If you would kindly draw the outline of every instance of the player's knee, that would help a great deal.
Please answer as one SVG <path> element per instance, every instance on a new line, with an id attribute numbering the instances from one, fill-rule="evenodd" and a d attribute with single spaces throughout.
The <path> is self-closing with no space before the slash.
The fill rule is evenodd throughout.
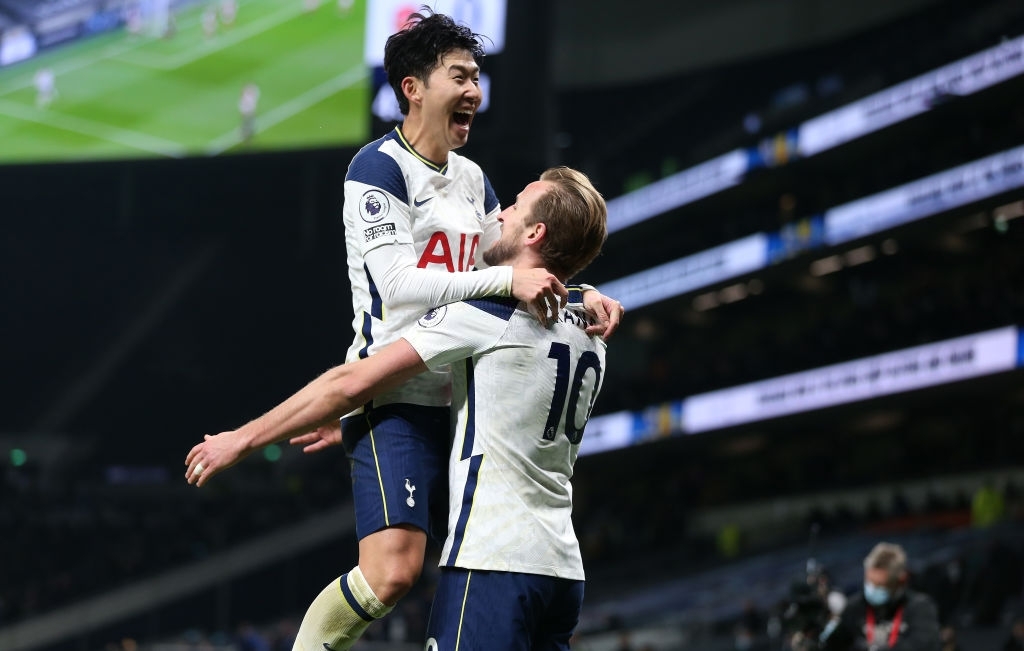
<path id="1" fill-rule="evenodd" d="M 365 538 L 360 543 L 360 568 L 378 599 L 385 604 L 392 605 L 409 592 L 421 575 L 425 551 L 425 535 L 422 531 L 409 527 L 400 526 L 383 530 Z"/>
<path id="2" fill-rule="evenodd" d="M 394 604 L 408 593 L 419 579 L 422 569 L 423 560 L 421 556 L 418 560 L 411 558 L 397 558 L 386 566 L 385 570 L 379 578 L 379 588 L 374 588 L 379 600 L 385 604 L 390 605 Z"/>

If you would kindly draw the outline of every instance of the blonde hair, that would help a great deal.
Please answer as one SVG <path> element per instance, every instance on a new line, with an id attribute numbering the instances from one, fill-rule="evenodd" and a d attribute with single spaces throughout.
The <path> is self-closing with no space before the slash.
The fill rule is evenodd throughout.
<path id="1" fill-rule="evenodd" d="M 890 581 L 895 581 L 905 572 L 907 559 L 905 551 L 900 545 L 884 542 L 880 542 L 870 551 L 864 561 L 864 569 L 882 569 L 886 571 Z"/>
<path id="2" fill-rule="evenodd" d="M 534 203 L 531 213 L 531 224 L 542 222 L 546 225 L 546 235 L 538 250 L 546 266 L 551 272 L 567 280 L 583 269 L 599 254 L 607 236 L 607 209 L 604 199 L 584 173 L 563 165 L 547 169 L 539 179 L 552 183 L 552 187 Z"/>

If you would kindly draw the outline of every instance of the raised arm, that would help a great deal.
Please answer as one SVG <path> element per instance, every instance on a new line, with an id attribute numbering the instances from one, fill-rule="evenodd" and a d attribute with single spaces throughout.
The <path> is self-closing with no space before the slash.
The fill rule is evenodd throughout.
<path id="1" fill-rule="evenodd" d="M 414 247 L 396 243 L 372 250 L 365 255 L 366 266 L 385 305 L 404 303 L 420 304 L 430 307 L 486 296 L 515 297 L 527 304 L 534 315 L 554 315 L 565 303 L 569 293 L 556 276 L 544 269 L 498 266 L 467 273 L 454 273 L 417 268 Z M 541 319 L 546 324 L 548 316 Z"/>
<path id="2" fill-rule="evenodd" d="M 473 298 L 493 295 L 507 297 L 512 295 L 513 269 L 507 266 L 499 266 L 468 273 L 453 273 L 446 271 L 420 268 L 414 247 L 410 244 L 396 242 L 381 246 L 365 253 L 364 260 L 368 271 L 385 306 L 400 304 L 420 304 L 431 307 Z"/>
<path id="3" fill-rule="evenodd" d="M 443 224 L 426 245 L 422 255 L 417 251 L 412 223 L 425 218 L 424 214 L 413 214 L 408 180 L 396 160 L 380 150 L 360 152 L 353 161 L 345 182 L 345 225 L 349 256 L 358 255 L 370 282 L 384 306 L 417 305 L 425 309 L 457 301 L 490 296 L 517 297 L 539 313 L 557 314 L 556 308 L 564 304 L 567 292 L 555 276 L 542 270 L 514 270 L 507 266 L 483 268 L 482 253 L 501 233 L 497 219 L 500 205 L 488 180 L 478 169 L 473 184 L 481 190 L 465 207 L 467 211 L 478 210 L 447 221 L 448 216 L 437 223 Z M 436 199 L 428 210 L 438 205 Z M 349 272 L 361 273 L 356 267 Z"/>
<path id="4" fill-rule="evenodd" d="M 250 453 L 265 446 L 307 432 L 364 404 L 377 395 L 395 387 L 427 369 L 417 352 L 406 340 L 400 339 L 367 358 L 332 368 L 262 416 L 235 430 L 215 435 L 205 435 L 204 441 L 192 447 L 185 460 L 187 470 L 185 476 L 188 483 L 203 486 L 211 477 L 235 464 Z"/>

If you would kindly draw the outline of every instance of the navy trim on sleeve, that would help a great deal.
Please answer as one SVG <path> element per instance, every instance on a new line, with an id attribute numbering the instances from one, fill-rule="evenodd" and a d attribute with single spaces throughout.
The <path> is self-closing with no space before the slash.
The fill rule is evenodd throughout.
<path id="1" fill-rule="evenodd" d="M 373 324 L 371 315 L 363 311 L 361 334 L 364 340 L 365 344 L 358 352 L 358 357 L 363 360 L 369 356 L 368 350 L 373 344 L 374 339 L 372 329 Z"/>
<path id="2" fill-rule="evenodd" d="M 519 300 L 513 297 L 500 297 L 496 298 L 491 298 L 471 299 L 464 301 L 467 305 L 475 307 L 492 315 L 507 321 L 509 320 L 519 304 Z"/>
<path id="3" fill-rule="evenodd" d="M 485 173 L 484 178 L 485 197 L 484 204 L 484 214 L 488 214 L 500 205 L 500 203 L 492 186 L 488 178 Z"/>
<path id="4" fill-rule="evenodd" d="M 408 190 L 403 173 L 397 162 L 390 156 L 379 150 L 384 141 L 395 138 L 390 134 L 363 147 L 352 160 L 345 179 L 373 186 L 387 192 L 402 202 L 408 204 Z"/>
<path id="5" fill-rule="evenodd" d="M 467 420 L 460 460 L 465 460 L 471 457 L 473 448 L 475 443 L 475 419 L 476 415 L 475 402 L 475 371 L 474 360 L 470 357 L 465 360 L 467 391 Z"/>
<path id="6" fill-rule="evenodd" d="M 365 273 L 368 285 L 368 289 L 371 299 L 371 309 L 370 314 L 377 319 L 383 319 L 383 305 L 381 296 L 369 271 L 368 267 L 364 264 L 363 268 Z"/>
<path id="7" fill-rule="evenodd" d="M 477 486 L 480 469 L 483 459 L 483 454 L 471 456 L 470 460 L 467 479 L 463 494 L 459 517 L 452 537 L 453 543 L 446 566 L 457 566 L 459 553 L 465 538 L 465 532 L 468 525 L 468 519 L 471 512 Z"/>

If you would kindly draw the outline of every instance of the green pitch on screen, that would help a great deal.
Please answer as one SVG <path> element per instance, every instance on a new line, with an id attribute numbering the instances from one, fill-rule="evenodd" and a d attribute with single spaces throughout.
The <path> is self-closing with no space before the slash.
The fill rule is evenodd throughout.
<path id="1" fill-rule="evenodd" d="M 357 2 L 346 12 L 335 2 L 325 0 L 313 9 L 309 0 L 251 0 L 240 2 L 236 19 L 229 25 L 220 24 L 212 36 L 205 35 L 200 16 L 209 5 L 201 2 L 177 14 L 175 34 L 165 38 L 129 33 L 123 29 L 46 51 L 29 60 L 0 69 L 0 163 L 13 162 L 214 155 L 229 152 L 360 144 L 369 137 L 369 78 L 363 59 L 365 2 Z M 243 87 L 252 82 L 259 88 L 254 134 L 249 142 L 243 142 L 239 101 Z M 33 76 L 42 67 L 54 71 L 57 92 L 49 105 L 39 106 Z"/>

